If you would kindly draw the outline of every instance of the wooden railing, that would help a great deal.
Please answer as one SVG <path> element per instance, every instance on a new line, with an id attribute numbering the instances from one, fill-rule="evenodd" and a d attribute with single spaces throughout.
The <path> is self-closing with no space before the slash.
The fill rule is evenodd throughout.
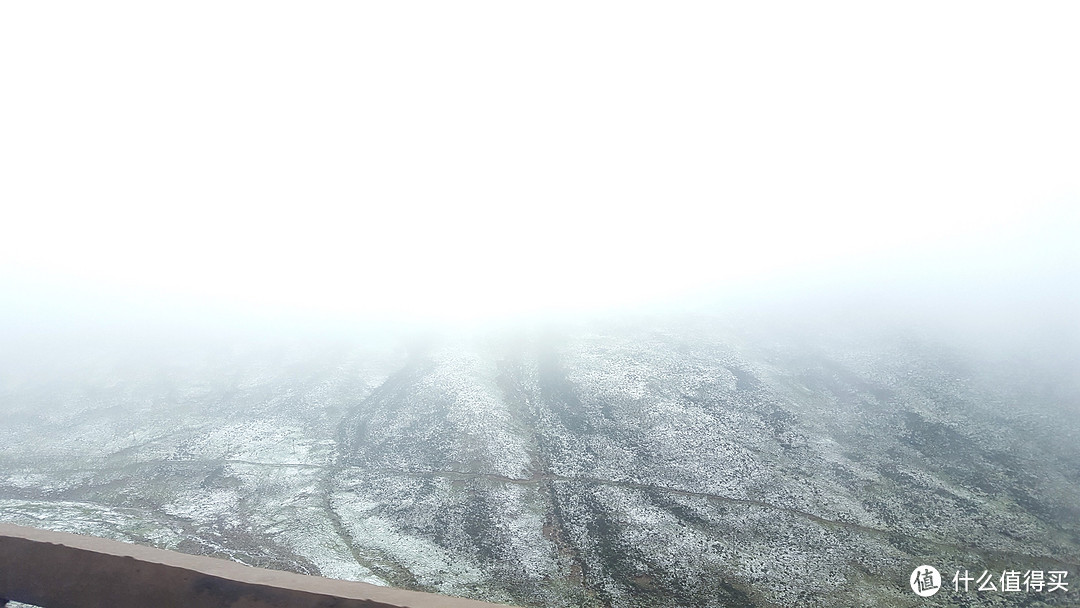
<path id="1" fill-rule="evenodd" d="M 0 606 L 8 599 L 48 608 L 224 608 L 395 608 L 399 607 L 426 608 L 494 608 L 495 604 L 465 599 L 250 567 L 225 560 L 186 554 L 92 537 L 0 523 L 0 600 Z"/>

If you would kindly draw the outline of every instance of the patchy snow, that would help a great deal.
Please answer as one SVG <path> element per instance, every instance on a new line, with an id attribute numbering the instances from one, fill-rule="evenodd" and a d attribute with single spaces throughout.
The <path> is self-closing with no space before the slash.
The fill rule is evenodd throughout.
<path id="1" fill-rule="evenodd" d="M 427 539 L 404 532 L 390 519 L 374 514 L 376 504 L 357 499 L 347 493 L 333 495 L 333 507 L 339 514 L 351 537 L 363 548 L 376 551 L 400 566 L 405 568 L 422 584 L 447 594 L 460 593 L 462 588 L 479 583 L 485 579 L 482 570 L 463 555 L 451 551 Z"/>

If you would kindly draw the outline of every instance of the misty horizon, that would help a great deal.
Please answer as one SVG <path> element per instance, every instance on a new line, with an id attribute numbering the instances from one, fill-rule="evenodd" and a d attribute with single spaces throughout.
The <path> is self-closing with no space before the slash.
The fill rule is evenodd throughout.
<path id="1" fill-rule="evenodd" d="M 197 0 L 171 6 L 112 2 L 70 5 L 0 3 L 0 515 L 2 522 L 107 538 L 285 571 L 539 608 L 919 606 L 923 604 L 1078 605 L 1080 566 L 1080 109 L 1078 9 L 1066 3 L 504 3 L 220 3 Z"/>

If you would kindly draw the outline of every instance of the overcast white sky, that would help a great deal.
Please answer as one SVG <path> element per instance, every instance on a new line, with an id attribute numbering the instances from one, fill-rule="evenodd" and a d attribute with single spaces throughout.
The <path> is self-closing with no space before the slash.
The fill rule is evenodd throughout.
<path id="1" fill-rule="evenodd" d="M 383 2 L 3 3 L 0 16 L 0 278 L 153 290 L 250 306 L 283 306 L 359 314 L 395 312 L 457 316 L 631 301 L 682 290 L 968 243 L 990 248 L 1026 230 L 1034 243 L 1071 238 L 1080 184 L 1080 7 L 1074 3 L 903 2 L 801 3 Z"/>

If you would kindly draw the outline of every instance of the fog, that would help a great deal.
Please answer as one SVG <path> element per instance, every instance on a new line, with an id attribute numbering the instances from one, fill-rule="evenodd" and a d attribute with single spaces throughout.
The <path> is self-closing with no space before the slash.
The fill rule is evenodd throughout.
<path id="1" fill-rule="evenodd" d="M 905 3 L 537 3 L 272 3 L 195 1 L 173 6 L 112 2 L 63 7 L 11 2 L 0 5 L 0 500 L 0 520 L 102 536 L 287 570 L 524 605 L 908 605 L 908 574 L 919 563 L 967 573 L 1003 567 L 1075 572 L 1080 559 L 1080 323 L 1080 8 L 1071 4 Z M 1003 594 L 1003 602 L 1052 604 L 1065 594 Z"/>
<path id="2" fill-rule="evenodd" d="M 1080 93 L 1070 77 L 1080 50 L 1069 26 L 1072 8 L 917 4 L 902 10 L 832 4 L 811 8 L 783 4 L 746 8 L 571 7 L 511 8 L 485 3 L 413 9 L 332 5 L 319 10 L 197 3 L 171 10 L 119 5 L 78 8 L 62 16 L 33 5 L 4 7 L 2 77 L 18 95 L 5 95 L 0 273 L 8 306 L 76 308 L 88 318 L 158 302 L 254 314 L 453 321 L 642 304 L 715 289 L 732 291 L 759 284 L 928 277 L 925 290 L 970 279 L 987 286 L 1058 269 L 1076 253 L 1067 242 L 1075 232 L 1080 158 Z"/>
<path id="3" fill-rule="evenodd" d="M 996 353 L 1020 347 L 1073 367 L 1063 369 L 1080 376 L 1080 261 L 1080 249 L 1074 236 L 1080 232 L 1076 205 L 1062 204 L 1027 216 L 994 233 L 956 235 L 917 247 L 901 247 L 811 264 L 799 259 L 768 272 L 719 280 L 706 274 L 673 290 L 646 284 L 638 293 L 597 291 L 576 300 L 574 286 L 554 279 L 525 279 L 541 300 L 532 303 L 525 292 L 474 309 L 453 301 L 481 298 L 466 284 L 450 289 L 424 283 L 410 275 L 398 279 L 412 284 L 417 306 L 410 306 L 392 286 L 362 286 L 349 293 L 367 302 L 350 308 L 347 300 L 334 300 L 333 287 L 304 294 L 305 301 L 252 293 L 253 300 L 216 296 L 138 282 L 109 282 L 89 276 L 71 277 L 30 273 L 30 265 L 8 267 L 0 303 L 0 327 L 7 356 L 18 360 L 41 345 L 140 343 L 145 351 L 157 343 L 234 340 L 357 339 L 378 336 L 404 340 L 427 333 L 510 333 L 549 326 L 615 322 L 644 325 L 701 314 L 782 328 L 809 327 L 857 332 L 889 331 L 937 335 L 941 339 Z M 709 257 L 714 264 L 737 265 L 752 252 Z M 295 288 L 283 276 L 278 294 Z M 463 268 L 462 274 L 487 275 L 474 268 Z M 699 259 L 687 261 L 692 268 L 704 268 Z M 631 261 L 616 261 L 632 271 Z M 333 300 L 321 306 L 319 297 Z"/>

